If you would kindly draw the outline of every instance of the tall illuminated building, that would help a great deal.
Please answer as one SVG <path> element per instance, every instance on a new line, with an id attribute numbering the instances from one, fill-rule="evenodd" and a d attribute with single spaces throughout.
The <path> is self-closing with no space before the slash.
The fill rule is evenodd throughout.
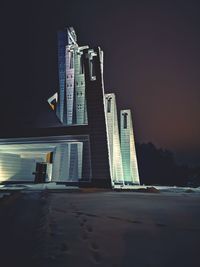
<path id="1" fill-rule="evenodd" d="M 65 30 L 58 33 L 58 63 L 59 85 L 58 92 L 48 99 L 48 103 L 57 116 L 63 127 L 41 128 L 30 129 L 23 133 L 19 132 L 16 136 L 11 133 L 9 138 L 0 138 L 0 181 L 34 181 L 34 177 L 42 177 L 42 181 L 55 182 L 69 183 L 74 185 L 102 187 L 113 187 L 126 184 L 139 184 L 139 178 L 133 132 L 132 120 L 130 110 L 121 110 L 120 119 L 121 130 L 119 135 L 117 108 L 115 94 L 111 93 L 105 94 L 104 89 L 103 70 L 104 64 L 103 52 L 100 47 L 89 48 L 88 46 L 79 46 L 77 43 L 77 38 L 73 28 L 70 27 Z"/>
<path id="2" fill-rule="evenodd" d="M 90 137 L 91 153 L 92 154 L 91 161 L 94 173 L 96 168 L 102 171 L 104 158 L 100 156 L 101 160 L 96 160 L 96 155 L 103 155 L 102 148 L 97 142 L 108 145 L 104 152 L 109 162 L 109 169 L 112 185 L 119 184 L 139 184 L 139 178 L 134 140 L 132 122 L 130 110 L 126 110 L 122 111 L 120 117 L 121 131 L 119 135 L 116 99 L 114 93 L 104 94 L 103 68 L 103 51 L 99 48 L 90 48 L 87 46 L 78 47 L 76 33 L 73 28 L 69 27 L 64 31 L 58 33 L 58 53 L 59 75 L 59 92 L 47 100 L 54 111 L 56 108 L 56 113 L 63 125 L 69 126 L 88 125 L 93 133 Z M 68 162 L 67 168 L 68 172 L 63 175 L 69 180 L 76 176 L 80 178 L 81 168 L 85 155 L 82 156 L 84 149 L 77 142 L 72 145 L 70 143 L 66 151 L 60 154 L 58 151 L 57 156 L 62 155 L 59 161 Z M 98 175 L 102 174 L 99 171 Z M 59 176 L 62 177 L 61 173 Z"/>
<path id="3" fill-rule="evenodd" d="M 81 124 L 87 124 L 87 117 L 85 95 L 85 78 L 84 69 L 83 54 L 83 50 L 88 48 L 88 46 L 78 46 L 76 34 L 73 28 L 69 26 L 66 30 L 58 32 L 58 61 L 59 83 L 59 100 L 57 106 L 56 113 L 59 119 L 64 125 Z"/>
<path id="4" fill-rule="evenodd" d="M 59 85 L 59 97 L 56 109 L 56 113 L 58 117 L 63 124 L 64 120 L 64 111 L 66 107 L 66 94 L 65 96 L 66 89 L 65 91 L 66 85 L 66 67 L 65 52 L 65 48 L 68 43 L 68 39 L 65 33 L 60 31 L 58 33 L 58 67 Z"/>
<path id="5" fill-rule="evenodd" d="M 114 184 L 115 183 L 123 183 L 123 172 L 122 161 L 120 143 L 118 121 L 117 111 L 115 94 L 111 93 L 109 94 L 105 94 L 105 112 L 106 116 L 107 132 L 108 143 L 109 151 L 109 160 L 110 164 L 111 178 Z"/>
<path id="6" fill-rule="evenodd" d="M 124 180 L 125 184 L 140 184 L 138 169 L 137 159 L 136 154 L 134 138 L 132 120 L 131 116 L 131 112 L 128 108 L 127 110 L 121 110 L 120 115 L 120 124 L 121 132 L 120 130 L 121 138 L 121 145 L 122 159 L 124 176 Z"/>

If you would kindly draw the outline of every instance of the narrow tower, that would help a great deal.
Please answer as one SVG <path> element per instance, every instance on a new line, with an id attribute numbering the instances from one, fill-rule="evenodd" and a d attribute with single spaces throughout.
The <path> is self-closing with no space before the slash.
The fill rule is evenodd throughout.
<path id="1" fill-rule="evenodd" d="M 124 179 L 125 184 L 140 184 L 138 169 L 137 159 L 136 154 L 134 138 L 132 120 L 131 116 L 131 112 L 128 108 L 128 110 L 121 110 L 120 116 L 121 140 L 122 161 L 123 165 Z"/>
<path id="2" fill-rule="evenodd" d="M 83 50 L 88 48 L 88 46 L 83 46 L 79 47 L 77 43 L 77 39 L 76 34 L 73 28 L 69 27 L 64 31 L 58 31 L 58 60 L 59 82 L 59 97 L 57 106 L 56 113 L 60 121 L 65 125 L 79 124 L 77 125 L 87 124 L 87 117 L 85 95 L 85 79 L 83 59 Z"/>
<path id="3" fill-rule="evenodd" d="M 117 110 L 116 105 L 116 101 L 115 94 L 113 93 L 108 93 L 110 94 L 105 94 L 105 107 L 106 121 L 107 133 L 109 156 L 110 167 L 111 177 L 113 183 L 123 183 L 123 174 L 122 161 L 120 145 L 119 131 L 118 124 Z"/>

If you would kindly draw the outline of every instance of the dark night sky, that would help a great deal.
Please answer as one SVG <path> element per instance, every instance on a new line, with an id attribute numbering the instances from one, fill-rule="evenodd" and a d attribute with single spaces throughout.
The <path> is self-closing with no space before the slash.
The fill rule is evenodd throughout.
<path id="1" fill-rule="evenodd" d="M 105 53 L 105 92 L 116 92 L 118 108 L 131 108 L 133 112 L 136 141 L 141 142 L 152 142 L 159 147 L 170 149 L 176 152 L 179 159 L 190 163 L 200 163 L 200 157 L 200 20 L 200 4 L 196 1 L 175 0 L 161 1 L 146 0 L 120 1 L 59 0 L 55 1 L 51 0 L 33 1 L 6 1 L 2 5 L 1 28 L 1 60 L 3 71 L 3 76 L 1 80 L 1 101 L 0 118 L 2 127 L 7 127 L 8 121 L 12 128 L 29 125 L 39 117 L 44 118 L 47 113 L 46 98 L 52 94 L 58 89 L 57 65 L 57 30 L 69 26 L 73 26 L 77 32 L 80 45 L 101 46 Z"/>

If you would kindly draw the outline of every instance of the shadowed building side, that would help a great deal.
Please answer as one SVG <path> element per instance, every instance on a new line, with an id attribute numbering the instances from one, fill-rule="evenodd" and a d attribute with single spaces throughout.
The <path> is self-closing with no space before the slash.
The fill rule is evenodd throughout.
<path id="1" fill-rule="evenodd" d="M 84 53 L 85 80 L 87 89 L 86 92 L 87 109 L 88 113 L 88 121 L 90 144 L 91 158 L 92 178 L 93 184 L 96 184 L 98 186 L 111 186 L 111 179 L 109 166 L 108 149 L 106 131 L 106 120 L 104 108 L 104 90 L 103 79 L 102 75 L 103 71 L 101 62 L 103 61 L 103 54 L 100 48 L 99 48 L 85 50 Z"/>

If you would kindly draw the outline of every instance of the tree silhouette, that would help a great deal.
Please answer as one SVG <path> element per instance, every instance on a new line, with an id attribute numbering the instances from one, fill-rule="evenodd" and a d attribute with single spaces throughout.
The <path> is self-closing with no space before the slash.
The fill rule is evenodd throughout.
<path id="1" fill-rule="evenodd" d="M 192 172 L 192 168 L 190 168 L 186 165 L 179 165 L 175 162 L 173 153 L 170 151 L 161 149 L 157 149 L 154 144 L 150 143 L 136 144 L 136 147 L 138 162 L 141 184 L 154 185 L 167 185 L 186 186 L 190 184 L 190 178 L 196 176 L 195 181 L 198 185 L 198 178 L 200 175 L 196 170 Z M 200 185 L 200 180 L 199 183 Z"/>

